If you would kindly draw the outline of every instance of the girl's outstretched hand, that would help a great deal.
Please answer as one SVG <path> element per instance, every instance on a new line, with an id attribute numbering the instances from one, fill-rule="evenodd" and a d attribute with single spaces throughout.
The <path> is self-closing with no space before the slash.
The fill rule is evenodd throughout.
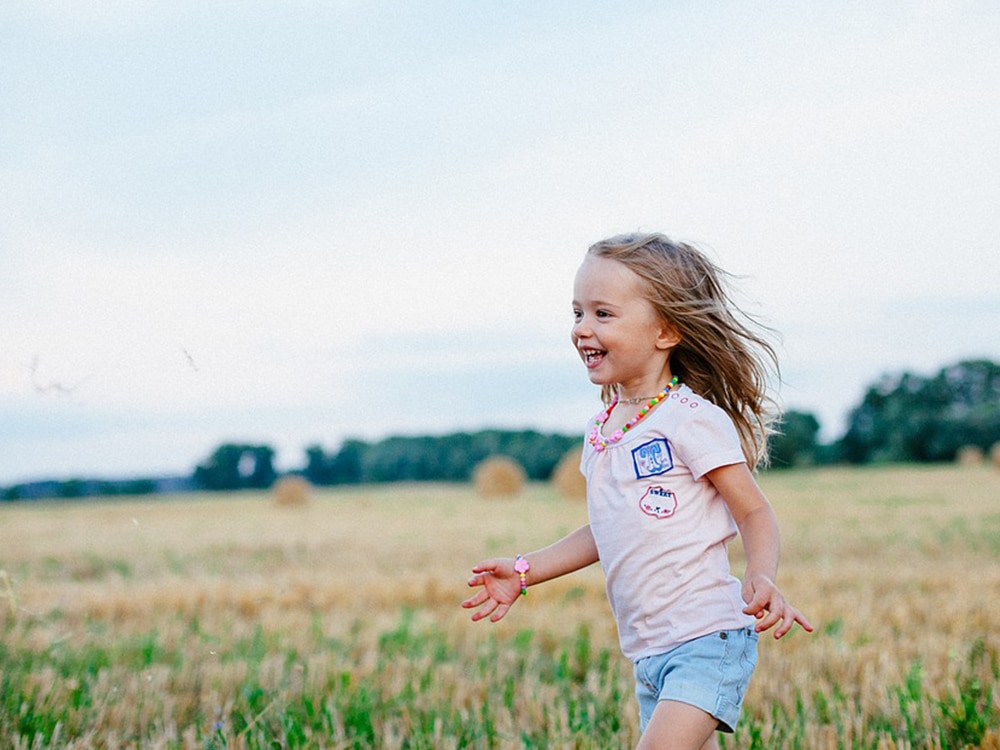
<path id="1" fill-rule="evenodd" d="M 812 632 L 814 628 L 807 618 L 796 608 L 786 601 L 774 581 L 763 574 L 747 577 L 743 584 L 743 597 L 747 604 L 743 612 L 758 619 L 755 629 L 758 633 L 777 625 L 774 635 L 774 639 L 779 639 L 791 630 L 796 621 L 806 632 Z"/>
<path id="2" fill-rule="evenodd" d="M 478 621 L 488 616 L 491 622 L 497 622 L 504 617 L 521 594 L 520 578 L 514 567 L 515 560 L 510 558 L 496 558 L 478 563 L 473 569 L 473 574 L 467 583 L 471 588 L 482 587 L 479 591 L 462 603 L 463 607 L 467 609 L 479 608 L 472 614 L 472 621 Z"/>

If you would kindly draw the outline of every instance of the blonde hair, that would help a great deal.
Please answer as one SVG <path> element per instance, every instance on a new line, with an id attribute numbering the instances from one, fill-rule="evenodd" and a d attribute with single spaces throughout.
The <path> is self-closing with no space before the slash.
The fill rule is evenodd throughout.
<path id="1" fill-rule="evenodd" d="M 661 234 L 625 234 L 602 240 L 589 247 L 588 254 L 616 260 L 635 273 L 644 283 L 647 298 L 664 320 L 675 328 L 681 339 L 670 355 L 671 372 L 694 391 L 723 409 L 734 422 L 746 460 L 751 468 L 767 464 L 767 442 L 776 414 L 775 404 L 768 394 L 768 376 L 781 377 L 774 348 L 764 336 L 772 331 L 742 310 L 733 300 L 723 283 L 729 275 L 692 246 L 672 240 Z M 605 403 L 610 403 L 615 391 L 615 386 L 605 386 L 602 393 Z"/>

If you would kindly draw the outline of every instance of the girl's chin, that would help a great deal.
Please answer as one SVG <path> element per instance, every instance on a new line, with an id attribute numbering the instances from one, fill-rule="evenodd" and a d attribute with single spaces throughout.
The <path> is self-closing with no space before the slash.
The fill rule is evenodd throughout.
<path id="1" fill-rule="evenodd" d="M 610 385 L 614 382 L 594 370 L 589 370 L 587 374 L 591 383 L 603 386 Z"/>

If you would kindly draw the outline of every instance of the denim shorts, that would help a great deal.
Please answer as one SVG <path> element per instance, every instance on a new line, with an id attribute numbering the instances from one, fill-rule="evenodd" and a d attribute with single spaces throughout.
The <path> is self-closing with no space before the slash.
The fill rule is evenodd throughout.
<path id="1" fill-rule="evenodd" d="M 758 635 L 752 627 L 718 632 L 691 640 L 664 653 L 640 659 L 635 665 L 636 690 L 640 711 L 640 727 L 644 732 L 658 701 L 669 700 L 690 704 L 708 713 L 718 720 L 720 731 L 733 732 L 740 715 L 745 692 L 757 661 Z"/>

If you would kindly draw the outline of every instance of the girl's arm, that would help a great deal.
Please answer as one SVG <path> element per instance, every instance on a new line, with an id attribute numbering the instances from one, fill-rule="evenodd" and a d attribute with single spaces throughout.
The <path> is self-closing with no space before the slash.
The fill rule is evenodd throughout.
<path id="1" fill-rule="evenodd" d="M 745 462 L 717 468 L 706 475 L 723 497 L 740 531 L 746 560 L 742 594 L 747 606 L 742 611 L 758 619 L 756 630 L 761 632 L 777 625 L 774 636 L 777 640 L 786 634 L 797 621 L 809 633 L 814 628 L 801 612 L 786 601 L 775 583 L 777 574 L 779 553 L 779 533 L 773 508 L 757 484 Z"/>
<path id="2" fill-rule="evenodd" d="M 474 622 L 490 616 L 490 622 L 496 622 L 504 617 L 521 594 L 521 585 L 519 575 L 514 569 L 515 558 L 495 558 L 482 561 L 473 568 L 473 575 L 468 582 L 468 586 L 483 588 L 461 604 L 465 609 L 478 608 L 472 617 Z M 524 555 L 530 566 L 527 576 L 527 584 L 531 586 L 573 572 L 598 561 L 598 553 L 589 524 L 580 528 L 545 548 Z"/>

